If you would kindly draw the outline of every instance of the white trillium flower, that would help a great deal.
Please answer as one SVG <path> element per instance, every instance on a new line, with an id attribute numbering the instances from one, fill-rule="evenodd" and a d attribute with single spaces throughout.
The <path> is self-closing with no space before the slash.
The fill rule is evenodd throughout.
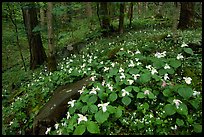
<path id="1" fill-rule="evenodd" d="M 136 66 L 137 64 L 137 66 L 143 64 L 141 62 L 137 62 Z"/>
<path id="2" fill-rule="evenodd" d="M 55 129 L 58 129 L 59 125 L 57 122 L 54 126 L 55 126 Z"/>
<path id="3" fill-rule="evenodd" d="M 104 67 L 104 72 L 108 71 L 110 69 L 108 67 Z"/>
<path id="4" fill-rule="evenodd" d="M 47 129 L 45 133 L 46 135 L 51 131 L 51 127 L 47 128 Z"/>
<path id="5" fill-rule="evenodd" d="M 125 49 L 124 48 L 120 48 L 121 51 Z"/>
<path id="6" fill-rule="evenodd" d="M 120 67 L 119 71 L 120 73 L 123 72 L 125 72 L 123 71 L 125 70 Z"/>
<path id="7" fill-rule="evenodd" d="M 125 94 L 129 95 L 129 91 L 128 93 L 125 89 L 122 89 L 122 93 L 123 91 L 122 95 L 123 97 L 127 95 Z"/>
<path id="8" fill-rule="evenodd" d="M 134 81 L 135 80 L 132 80 L 128 79 L 127 81 L 128 81 L 131 86 Z"/>
<path id="9" fill-rule="evenodd" d="M 89 78 L 92 79 L 90 80 L 95 81 L 96 76 L 93 76 Z"/>
<path id="10" fill-rule="evenodd" d="M 189 77 L 183 77 L 183 78 L 187 84 L 191 84 L 191 80 L 193 80 Z"/>
<path id="11" fill-rule="evenodd" d="M 139 59 L 137 58 L 135 58 L 135 61 L 139 61 Z"/>
<path id="12" fill-rule="evenodd" d="M 167 72 L 164 76 L 164 77 L 165 82 L 168 78 L 169 79 Z"/>
<path id="13" fill-rule="evenodd" d="M 194 91 L 193 92 L 193 96 L 200 95 L 200 92 Z"/>
<path id="14" fill-rule="evenodd" d="M 80 114 L 78 114 L 79 118 L 78 119 L 78 124 L 82 121 L 87 121 L 87 117 Z"/>
<path id="15" fill-rule="evenodd" d="M 70 117 L 70 113 L 68 111 L 67 113 L 67 119 L 71 118 Z"/>
<path id="16" fill-rule="evenodd" d="M 138 49 L 135 53 L 136 54 L 140 54 L 141 53 Z"/>
<path id="17" fill-rule="evenodd" d="M 130 65 L 129 63 L 128 67 L 134 67 L 135 66 L 132 60 L 130 60 Z"/>
<path id="18" fill-rule="evenodd" d="M 91 91 L 90 90 L 89 94 L 97 94 L 96 89 L 94 86 Z"/>
<path id="19" fill-rule="evenodd" d="M 177 110 L 180 104 L 181 103 L 183 102 L 179 101 L 181 100 L 175 99 L 174 98 L 173 103 L 175 103 Z"/>
<path id="20" fill-rule="evenodd" d="M 120 79 L 122 80 L 124 78 L 125 80 L 125 76 L 124 73 L 121 73 Z"/>
<path id="21" fill-rule="evenodd" d="M 115 65 L 115 63 L 111 63 L 111 66 L 114 67 Z"/>
<path id="22" fill-rule="evenodd" d="M 132 75 L 134 78 L 134 80 L 137 80 L 138 77 L 140 77 L 140 74 L 132 74 Z"/>
<path id="23" fill-rule="evenodd" d="M 105 80 L 103 80 L 102 85 L 103 87 L 105 84 Z"/>
<path id="24" fill-rule="evenodd" d="M 175 124 L 175 127 L 171 127 L 172 130 L 177 130 L 177 126 Z"/>
<path id="25" fill-rule="evenodd" d="M 150 65 L 146 66 L 147 69 L 151 70 L 152 66 Z"/>
<path id="26" fill-rule="evenodd" d="M 149 90 L 145 90 L 144 93 L 145 94 L 149 94 L 151 92 Z"/>
<path id="27" fill-rule="evenodd" d="M 77 91 L 81 94 L 84 92 L 85 86 L 83 86 L 81 90 Z"/>
<path id="28" fill-rule="evenodd" d="M 71 105 L 72 108 L 74 106 L 74 102 L 77 100 L 71 100 L 73 101 L 70 101 L 67 103 Z"/>
<path id="29" fill-rule="evenodd" d="M 188 45 L 183 42 L 184 43 L 180 46 L 183 47 L 188 47 Z"/>
<path id="30" fill-rule="evenodd" d="M 106 112 L 107 108 L 106 107 L 108 106 L 109 102 L 102 104 L 98 104 L 98 107 L 102 107 L 102 111 L 105 112 Z"/>
<path id="31" fill-rule="evenodd" d="M 113 86 L 108 83 L 107 85 L 110 90 L 113 91 Z"/>
<path id="32" fill-rule="evenodd" d="M 178 54 L 177 57 L 178 61 L 179 59 L 183 59 L 184 58 L 182 54 L 182 53 Z"/>
<path id="33" fill-rule="evenodd" d="M 158 73 L 156 69 L 152 67 L 151 74 L 154 75 L 156 73 Z"/>
<path id="34" fill-rule="evenodd" d="M 170 66 L 167 64 L 165 64 L 164 69 L 170 69 Z"/>

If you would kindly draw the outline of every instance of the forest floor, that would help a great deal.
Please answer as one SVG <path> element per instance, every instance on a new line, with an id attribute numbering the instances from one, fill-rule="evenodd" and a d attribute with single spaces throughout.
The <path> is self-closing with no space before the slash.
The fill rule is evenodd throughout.
<path id="1" fill-rule="evenodd" d="M 87 87 L 81 97 L 76 102 L 76 108 L 73 109 L 68 106 L 68 111 L 72 117 L 71 120 L 63 118 L 58 129 L 53 129 L 51 134 L 58 134 L 61 130 L 65 134 L 80 134 L 92 132 L 88 124 L 83 124 L 79 126 L 72 121 L 77 119 L 75 112 L 85 115 L 89 114 L 90 125 L 100 129 L 100 134 L 183 134 L 200 133 L 200 128 L 202 125 L 202 97 L 194 94 L 194 91 L 202 92 L 202 48 L 200 47 L 202 39 L 202 28 L 192 29 L 182 31 L 178 31 L 178 43 L 174 44 L 172 38 L 172 33 L 170 28 L 157 28 L 160 24 L 156 26 L 145 28 L 146 26 L 130 30 L 121 35 L 114 36 L 106 38 L 99 37 L 94 39 L 83 48 L 80 53 L 69 57 L 64 57 L 61 62 L 58 62 L 58 70 L 53 73 L 48 73 L 45 65 L 34 72 L 29 71 L 24 72 L 22 66 L 18 65 L 6 71 L 2 74 L 3 78 L 2 102 L 3 106 L 2 112 L 3 116 L 2 127 L 3 134 L 25 134 L 26 130 L 32 128 L 34 118 L 46 102 L 50 99 L 53 92 L 59 86 L 74 82 L 86 76 L 91 76 L 95 79 L 91 87 Z M 110 102 L 108 109 L 105 116 L 101 114 L 101 111 L 96 104 Z M 183 101 L 182 105 L 183 110 L 177 110 L 175 106 L 171 103 L 173 99 L 179 99 Z M 93 89 L 97 87 L 101 89 L 98 94 L 87 94 Z M 72 122 L 73 127 L 69 127 L 65 130 L 64 123 L 68 123 Z M 3 67 L 6 66 L 4 62 L 9 61 L 3 53 Z M 192 81 L 186 83 L 185 78 L 191 77 Z M 179 126 L 180 131 L 171 128 L 176 125 Z M 144 91 L 150 91 L 149 96 L 145 96 Z M 124 95 L 123 91 L 129 92 L 128 96 Z M 166 85 L 162 88 L 163 82 L 165 78 Z M 104 121 L 97 117 L 98 115 L 104 118 Z M 79 131 L 78 128 L 82 129 L 87 126 L 83 131 Z M 91 103 L 88 106 L 87 97 Z M 2 50 L 5 53 L 10 50 Z M 145 119 L 151 123 L 145 123 Z M 153 114 L 155 117 L 148 117 Z M 101 83 L 106 82 L 105 86 Z M 97 127 L 96 125 L 91 122 L 97 123 Z M 99 77 L 103 77 L 102 81 Z M 15 86 L 12 88 L 13 82 Z M 165 111 L 165 115 L 161 112 Z"/>

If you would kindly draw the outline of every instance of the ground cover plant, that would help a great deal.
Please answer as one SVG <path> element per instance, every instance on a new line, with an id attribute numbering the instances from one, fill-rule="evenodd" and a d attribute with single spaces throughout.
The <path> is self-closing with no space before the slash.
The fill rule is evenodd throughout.
<path id="1" fill-rule="evenodd" d="M 133 20 L 132 28 L 127 28 L 123 34 L 119 34 L 104 38 L 98 30 L 98 26 L 89 32 L 87 26 L 82 22 L 78 22 L 75 27 L 81 25 L 80 29 L 73 31 L 73 34 L 64 32 L 58 32 L 59 39 L 58 43 L 63 49 L 63 45 L 79 39 L 86 39 L 85 34 L 93 35 L 94 38 L 88 42 L 86 46 L 77 54 L 72 54 L 68 57 L 62 57 L 58 59 L 57 71 L 49 72 L 45 64 L 35 71 L 30 71 L 24 72 L 22 67 L 19 66 L 3 73 L 3 77 L 2 82 L 3 86 L 2 97 L 2 133 L 8 135 L 12 135 L 16 134 L 20 135 L 31 134 L 34 118 L 40 110 L 49 100 L 57 87 L 71 83 L 88 76 L 91 77 L 92 83 L 78 91 L 80 95 L 79 99 L 67 101 L 67 115 L 52 127 L 48 127 L 45 134 L 50 135 L 91 135 L 95 134 L 100 135 L 181 135 L 202 134 L 202 54 L 191 47 L 191 43 L 202 45 L 201 40 L 202 28 L 178 30 L 178 40 L 175 44 L 172 38 L 173 34 L 168 19 L 164 19 L 163 25 L 160 20 L 153 20 L 148 18 L 144 18 L 139 20 Z M 9 88 L 13 80 L 17 83 L 13 89 Z M 45 40 L 47 35 L 44 35 Z M 26 64 L 28 67 L 28 60 Z"/>

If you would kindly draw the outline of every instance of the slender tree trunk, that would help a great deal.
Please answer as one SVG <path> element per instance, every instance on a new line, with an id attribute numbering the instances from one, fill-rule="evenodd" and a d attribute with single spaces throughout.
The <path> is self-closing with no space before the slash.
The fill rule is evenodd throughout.
<path id="1" fill-rule="evenodd" d="M 105 37 L 108 36 L 108 32 L 110 31 L 110 19 L 108 13 L 108 6 L 107 8 L 108 4 L 107 2 L 100 2 L 100 9 L 101 15 L 100 13 L 101 17 L 101 20 L 102 32 Z"/>
<path id="2" fill-rule="evenodd" d="M 85 2 L 85 6 L 87 17 L 90 18 L 92 17 L 92 11 L 91 2 Z"/>
<path id="3" fill-rule="evenodd" d="M 138 2 L 138 15 L 141 15 L 141 2 Z"/>
<path id="4" fill-rule="evenodd" d="M 123 4 L 121 1 L 120 6 L 120 10 L 119 23 L 119 33 L 122 34 L 124 30 L 124 15 L 125 5 L 124 1 Z"/>
<path id="5" fill-rule="evenodd" d="M 189 27 L 193 27 L 194 21 L 194 4 L 196 3 L 192 2 L 181 2 L 181 7 L 180 18 L 179 22 L 178 29 L 182 29 L 183 30 L 189 28 Z"/>
<path id="6" fill-rule="evenodd" d="M 132 26 L 133 12 L 133 2 L 131 2 L 129 8 L 128 12 L 129 22 L 129 26 L 131 27 Z"/>
<path id="7" fill-rule="evenodd" d="M 40 9 L 40 21 L 42 28 L 45 24 L 45 12 L 42 6 Z"/>
<path id="8" fill-rule="evenodd" d="M 53 19 L 52 16 L 53 3 L 52 2 L 48 2 L 47 20 L 48 32 L 48 52 L 49 50 L 48 55 L 48 70 L 52 72 L 56 70 L 57 70 L 57 66 L 55 53 L 54 40 L 53 32 L 52 19 Z"/>
<path id="9" fill-rule="evenodd" d="M 16 16 L 15 15 L 15 13 L 13 9 L 11 10 L 9 5 L 7 5 L 8 8 L 11 13 L 10 12 L 9 17 L 15 28 L 16 38 L 16 43 L 19 49 L 20 56 L 22 60 L 25 71 L 26 71 L 25 61 L 24 60 L 23 56 L 22 51 L 19 40 L 18 29 L 16 22 L 16 18 L 14 17 L 14 20 L 12 16 Z"/>
<path id="10" fill-rule="evenodd" d="M 175 2 L 175 8 L 174 13 L 175 13 L 177 14 L 172 14 L 173 16 L 173 23 L 172 27 L 173 37 L 174 43 L 177 43 L 177 34 L 178 36 L 177 31 L 178 21 L 180 13 L 180 9 L 181 7 L 179 2 Z"/>
<path id="11" fill-rule="evenodd" d="M 25 27 L 27 34 L 29 44 L 30 54 L 30 69 L 32 70 L 36 69 L 39 65 L 41 65 L 46 61 L 47 57 L 45 51 L 43 47 L 41 38 L 40 33 L 41 32 L 33 32 L 33 30 L 38 24 L 36 8 L 34 4 L 35 3 L 32 3 L 27 6 L 22 8 L 23 16 Z"/>

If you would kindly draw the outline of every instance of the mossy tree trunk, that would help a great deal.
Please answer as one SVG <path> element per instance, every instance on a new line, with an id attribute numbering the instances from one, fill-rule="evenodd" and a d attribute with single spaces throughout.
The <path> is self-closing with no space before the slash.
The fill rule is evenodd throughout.
<path id="1" fill-rule="evenodd" d="M 23 15 L 24 23 L 27 34 L 28 39 L 29 43 L 30 55 L 30 69 L 33 70 L 37 68 L 37 67 L 41 65 L 46 61 L 47 57 L 44 49 L 42 43 L 41 36 L 39 31 L 35 31 L 34 33 L 33 29 L 38 25 L 37 14 L 36 8 L 34 2 L 30 3 L 26 6 L 22 7 L 22 11 Z"/>
<path id="2" fill-rule="evenodd" d="M 53 20 L 52 15 L 53 4 L 52 2 L 48 2 L 47 18 L 48 34 L 48 53 L 49 51 L 48 56 L 48 71 L 52 72 L 56 70 L 57 70 L 57 64 L 55 54 L 54 39 L 53 33 L 52 18 Z"/>
<path id="3" fill-rule="evenodd" d="M 195 3 L 193 2 L 181 2 L 181 8 L 180 17 L 179 21 L 178 28 L 179 29 L 183 30 L 188 28 L 193 27 L 194 21 L 194 7 Z"/>
<path id="4" fill-rule="evenodd" d="M 133 2 L 130 2 L 128 13 L 129 21 L 129 26 L 131 27 L 132 26 L 133 12 Z"/>

